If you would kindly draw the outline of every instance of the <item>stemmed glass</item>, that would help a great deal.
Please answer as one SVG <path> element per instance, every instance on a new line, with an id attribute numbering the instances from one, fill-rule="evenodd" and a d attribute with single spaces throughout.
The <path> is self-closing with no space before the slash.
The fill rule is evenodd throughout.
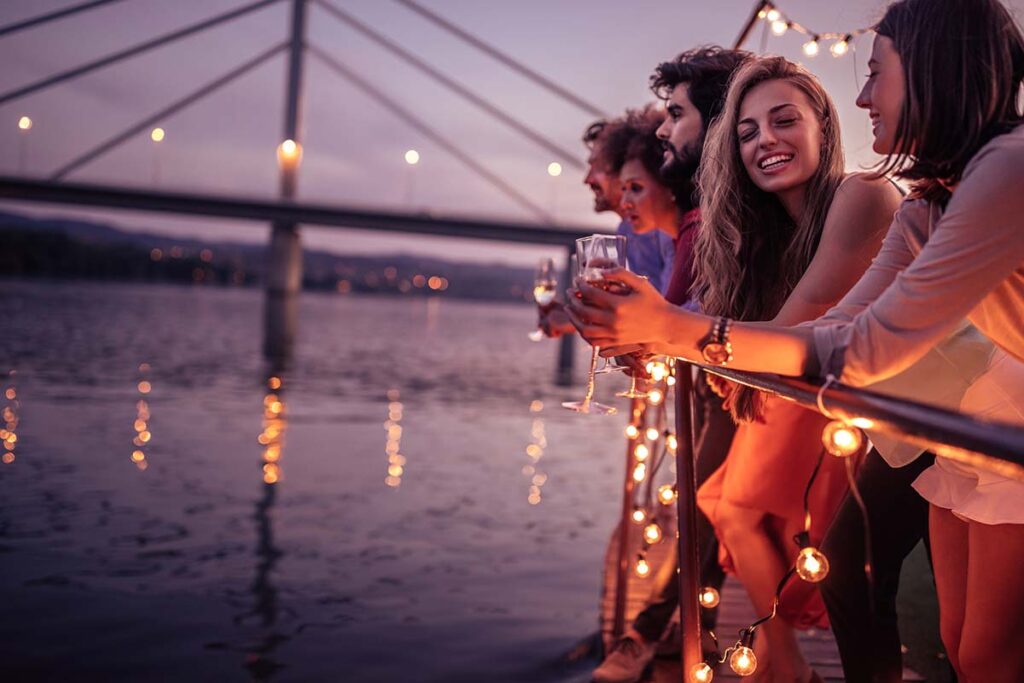
<path id="1" fill-rule="evenodd" d="M 542 312 L 546 311 L 555 300 L 557 285 L 557 277 L 553 259 L 549 258 L 540 259 L 537 269 L 534 282 L 533 295 L 535 300 Z M 544 330 L 539 327 L 528 334 L 528 338 L 534 342 L 541 342 L 545 337 Z"/>
<path id="2" fill-rule="evenodd" d="M 592 285 L 601 286 L 604 278 L 604 273 L 613 269 L 626 266 L 625 237 L 616 235 L 594 235 L 578 239 L 576 243 L 577 262 L 576 277 Z M 595 385 L 595 373 L 599 356 L 599 347 L 593 347 L 586 394 L 582 401 L 563 402 L 562 407 L 582 413 L 613 414 L 617 412 L 616 408 L 602 404 L 593 400 Z"/>

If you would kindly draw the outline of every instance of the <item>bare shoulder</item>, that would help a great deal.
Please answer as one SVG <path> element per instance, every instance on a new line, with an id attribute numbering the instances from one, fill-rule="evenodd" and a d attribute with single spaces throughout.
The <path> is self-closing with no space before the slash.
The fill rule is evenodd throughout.
<path id="1" fill-rule="evenodd" d="M 851 173 L 846 176 L 837 190 L 827 216 L 823 232 L 823 237 L 845 248 L 879 241 L 890 225 L 902 199 L 899 189 L 888 178 L 881 178 L 869 173 Z"/>
<path id="2" fill-rule="evenodd" d="M 890 179 L 866 172 L 855 172 L 846 175 L 836 192 L 834 202 L 842 200 L 844 204 L 878 204 L 895 207 L 902 200 L 902 195 L 898 188 Z"/>

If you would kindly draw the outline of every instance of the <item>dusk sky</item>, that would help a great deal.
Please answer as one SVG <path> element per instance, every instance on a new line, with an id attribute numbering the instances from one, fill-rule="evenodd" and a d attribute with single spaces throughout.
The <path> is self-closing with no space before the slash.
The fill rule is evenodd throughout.
<path id="1" fill-rule="evenodd" d="M 655 65 L 687 48 L 706 43 L 732 44 L 751 9 L 753 0 L 608 2 L 576 0 L 420 0 L 422 4 L 612 114 L 652 100 L 646 81 Z M 305 80 L 304 156 L 299 183 L 300 199 L 333 204 L 534 221 L 534 217 L 384 108 L 308 55 Z M 19 174 L 19 144 L 27 146 L 26 175 L 45 177 L 77 155 L 286 38 L 290 2 L 283 1 L 225 25 L 0 106 L 0 173 Z M 285 62 L 283 54 L 207 98 L 161 123 L 167 138 L 157 147 L 146 132 L 71 175 L 68 179 L 151 188 L 159 168 L 159 188 L 271 198 L 277 193 L 276 145 L 281 140 Z M 546 174 L 552 155 L 437 84 L 311 3 L 308 40 L 367 79 L 565 224 L 608 227 L 616 223 L 613 215 L 594 216 L 581 173 L 567 166 L 558 179 Z M 0 39 L 0 91 L 5 92 L 202 19 L 247 4 L 247 0 L 126 0 Z M 593 117 L 554 96 L 391 0 L 330 0 L 440 70 L 583 159 L 579 135 Z M 800 47 L 807 38 L 791 32 L 764 40 L 768 51 L 799 60 L 821 77 L 840 109 L 849 168 L 872 163 L 868 117 L 853 105 L 863 78 L 872 36 L 860 36 L 849 55 L 834 59 L 825 47 L 817 57 L 805 58 Z M 304 245 L 342 252 L 416 252 L 453 258 L 529 262 L 545 252 L 539 248 L 305 227 Z M 120 212 L 86 212 L 48 206 L 6 202 L 4 210 L 95 216 L 124 228 L 247 241 L 266 241 L 266 225 Z M 823 2 L 812 0 L 780 0 L 779 8 L 791 18 L 818 32 L 844 32 L 868 26 L 881 15 L 885 1 Z M 74 4 L 75 0 L 2 0 L 0 26 Z M 413 147 L 422 155 L 418 167 L 407 167 L 402 154 Z M 32 117 L 35 127 L 25 136 L 16 129 L 21 115 Z M 745 47 L 759 51 L 763 32 L 759 25 Z M 1018 18 L 1024 13 L 1024 0 L 1006 3 Z"/>

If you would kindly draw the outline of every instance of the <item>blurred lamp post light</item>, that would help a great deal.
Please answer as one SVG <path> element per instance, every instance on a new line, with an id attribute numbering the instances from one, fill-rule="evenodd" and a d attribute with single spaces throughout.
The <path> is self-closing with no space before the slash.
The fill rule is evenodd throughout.
<path id="1" fill-rule="evenodd" d="M 161 173 L 160 152 L 161 142 L 165 139 L 166 135 L 165 130 L 160 127 L 155 127 L 150 134 L 150 138 L 154 144 L 153 163 L 153 176 L 152 180 L 154 186 L 158 186 L 160 182 Z"/>
<path id="2" fill-rule="evenodd" d="M 557 221 L 558 187 L 558 182 L 551 182 L 550 211 L 553 223 Z M 556 162 L 550 162 L 547 167 L 547 174 L 553 179 L 558 178 L 562 172 L 562 167 L 560 163 Z"/>
<path id="3" fill-rule="evenodd" d="M 419 152 L 414 149 L 408 149 L 404 154 L 404 158 L 407 167 L 406 174 L 405 205 L 412 211 L 415 197 L 415 168 L 420 161 L 421 157 Z"/>
<path id="4" fill-rule="evenodd" d="M 297 142 L 291 139 L 285 139 L 277 148 L 277 156 L 278 162 L 282 169 L 287 170 L 295 170 L 301 161 L 303 151 L 301 145 Z"/>
<path id="5" fill-rule="evenodd" d="M 19 139 L 19 163 L 18 170 L 19 174 L 24 175 L 27 167 L 28 139 L 28 133 L 32 128 L 34 124 L 33 120 L 28 115 L 22 115 L 18 121 L 18 126 L 20 134 Z"/>

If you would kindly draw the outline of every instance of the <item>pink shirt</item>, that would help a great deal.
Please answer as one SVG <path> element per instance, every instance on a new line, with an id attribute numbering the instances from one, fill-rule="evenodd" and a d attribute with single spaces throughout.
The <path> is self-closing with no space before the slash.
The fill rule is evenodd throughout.
<path id="1" fill-rule="evenodd" d="M 670 303 L 682 306 L 691 299 L 690 290 L 693 280 L 694 243 L 697 235 L 697 229 L 700 223 L 700 208 L 695 208 L 685 213 L 681 220 L 678 233 L 676 238 L 672 274 L 665 291 L 665 297 Z"/>
<path id="2" fill-rule="evenodd" d="M 994 343 L 1019 360 L 1024 360 L 1024 125 L 989 142 L 970 161 L 945 210 L 922 200 L 903 200 L 880 251 L 863 277 L 833 309 L 814 323 L 814 348 L 822 375 L 833 374 L 844 383 L 855 386 L 868 385 L 896 374 L 913 364 L 967 318 Z"/>

